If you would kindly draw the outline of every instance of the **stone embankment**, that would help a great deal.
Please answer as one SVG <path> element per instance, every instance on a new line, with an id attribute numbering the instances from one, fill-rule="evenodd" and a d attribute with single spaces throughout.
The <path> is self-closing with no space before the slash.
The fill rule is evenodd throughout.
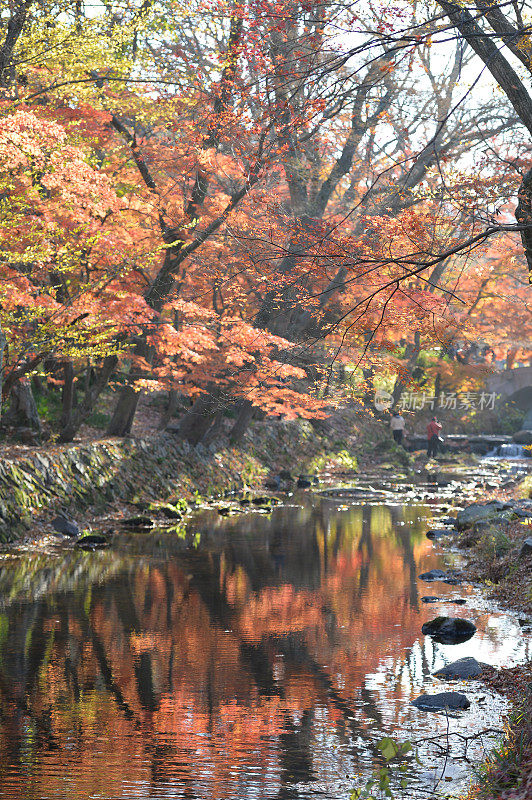
<path id="1" fill-rule="evenodd" d="M 218 495 L 222 493 L 262 486 L 271 469 L 294 465 L 294 452 L 302 472 L 311 468 L 313 460 L 327 449 L 326 437 L 319 435 L 308 422 L 300 421 L 282 423 L 277 421 L 275 427 L 265 425 L 257 426 L 241 447 L 232 448 L 219 442 L 207 447 L 192 448 L 172 434 L 163 434 L 147 439 L 108 439 L 68 446 L 28 447 L 13 448 L 0 460 L 0 542 L 12 541 L 30 530 L 37 523 L 48 519 L 59 510 L 74 518 L 84 509 L 98 515 L 113 502 L 137 502 L 170 499 L 176 500 Z"/>
<path id="2" fill-rule="evenodd" d="M 0 541 L 9 541 L 18 537 L 35 522 L 45 517 L 48 511 L 82 509 L 90 507 L 101 508 L 111 501 L 130 499 L 151 494 L 160 498 L 174 492 L 190 497 L 195 490 L 205 490 L 223 480 L 226 486 L 236 482 L 239 469 L 242 474 L 241 480 L 245 480 L 250 467 L 234 454 L 230 471 L 209 452 L 192 451 L 174 438 L 160 436 L 150 440 L 121 440 L 111 439 L 78 445 L 43 449 L 26 448 L 11 458 L 4 458 L 0 464 Z"/>

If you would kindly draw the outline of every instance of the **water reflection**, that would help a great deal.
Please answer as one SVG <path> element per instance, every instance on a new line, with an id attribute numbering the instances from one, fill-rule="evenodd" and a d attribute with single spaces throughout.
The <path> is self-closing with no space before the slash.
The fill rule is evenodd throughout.
<path id="1" fill-rule="evenodd" d="M 474 619 L 479 630 L 473 642 L 454 647 L 438 646 L 420 635 L 421 624 L 446 607 L 419 602 L 426 587 L 417 579 L 419 572 L 442 566 L 442 556 L 425 536 L 424 508 L 368 505 L 342 507 L 336 502 L 308 497 L 301 504 L 277 508 L 270 518 L 253 513 L 225 520 L 208 512 L 194 520 L 194 531 L 202 531 L 198 549 L 165 534 L 122 537 L 116 552 L 7 559 L 0 570 L 0 589 L 7 600 L 0 615 L 0 797 L 12 800 L 103 798 L 246 798 L 347 797 L 352 775 L 373 766 L 378 735 L 397 728 L 416 737 L 445 723 L 409 707 L 409 700 L 432 682 L 429 674 L 443 663 L 470 653 L 493 663 L 525 659 L 528 646 L 513 618 L 488 612 L 470 589 L 436 584 L 440 596 L 468 596 L 468 605 L 451 613 Z M 464 722 L 481 726 L 491 713 L 480 705 Z"/>

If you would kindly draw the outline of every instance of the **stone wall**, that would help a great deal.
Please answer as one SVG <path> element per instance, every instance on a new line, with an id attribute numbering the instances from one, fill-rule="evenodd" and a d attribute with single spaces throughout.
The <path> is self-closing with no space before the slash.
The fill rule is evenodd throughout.
<path id="1" fill-rule="evenodd" d="M 97 511 L 113 500 L 157 499 L 172 496 L 190 498 L 197 492 L 203 495 L 260 482 L 266 470 L 250 453 L 234 451 L 213 452 L 203 449 L 192 449 L 173 437 L 162 436 L 147 440 L 125 440 L 111 439 L 75 446 L 29 451 L 0 463 L 0 541 L 5 542 L 16 538 L 31 527 L 31 522 L 61 508 L 75 515 L 75 510 L 92 507 Z"/>
<path id="2" fill-rule="evenodd" d="M 240 448 L 224 448 L 219 445 L 192 448 L 169 433 L 144 440 L 108 439 L 79 445 L 26 448 L 13 457 L 4 457 L 0 464 L 0 542 L 10 541 L 31 530 L 32 522 L 45 519 L 62 508 L 73 516 L 82 509 L 98 512 L 114 500 L 134 501 L 143 499 L 190 498 L 196 493 L 205 496 L 239 488 L 261 486 L 265 477 L 272 467 L 293 466 L 295 452 L 300 469 L 308 468 L 312 457 L 322 449 L 324 443 L 308 423 L 277 423 L 275 428 L 264 426 L 255 431 Z"/>

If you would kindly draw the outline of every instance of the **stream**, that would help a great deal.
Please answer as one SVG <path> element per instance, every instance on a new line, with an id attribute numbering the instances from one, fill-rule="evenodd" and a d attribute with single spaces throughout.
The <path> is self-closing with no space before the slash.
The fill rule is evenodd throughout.
<path id="1" fill-rule="evenodd" d="M 425 583 L 417 577 L 428 569 L 460 566 L 460 553 L 444 550 L 424 535 L 437 519 L 465 502 L 463 484 L 431 485 L 398 483 L 381 473 L 344 484 L 338 492 L 328 488 L 285 494 L 269 514 L 257 509 L 222 517 L 215 508 L 199 509 L 188 521 L 184 537 L 162 529 L 146 534 L 115 532 L 111 549 L 86 554 L 54 541 L 38 553 L 22 546 L 0 553 L 0 795 L 1 800 L 131 800 L 139 798 L 210 800 L 278 798 L 347 799 L 355 785 L 360 787 L 379 761 L 377 742 L 386 734 L 418 742 L 420 764 L 410 760 L 406 798 L 425 797 L 435 788 L 443 796 L 454 796 L 465 788 L 493 735 L 481 731 L 500 727 L 507 702 L 476 681 L 458 685 L 440 681 L 431 674 L 445 664 L 468 655 L 495 666 L 511 666 L 531 658 L 532 638 L 517 617 L 489 603 L 479 589 L 469 584 Z M 478 626 L 475 636 L 461 645 L 442 645 L 421 634 L 421 625 L 439 614 L 466 617 Z M 422 712 L 409 704 L 421 692 L 463 690 L 471 701 L 471 709 L 450 715 Z M 476 488 L 515 473 L 516 466 L 487 465 L 476 471 Z M 437 595 L 441 601 L 428 605 L 420 600 L 425 595 Z M 441 745 L 449 742 L 450 751 L 443 756 Z"/>

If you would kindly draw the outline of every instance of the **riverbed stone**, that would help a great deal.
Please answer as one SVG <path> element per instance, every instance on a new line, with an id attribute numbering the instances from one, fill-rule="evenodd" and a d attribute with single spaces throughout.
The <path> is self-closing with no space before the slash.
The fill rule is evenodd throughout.
<path id="1" fill-rule="evenodd" d="M 435 476 L 435 481 L 437 485 L 443 487 L 447 486 L 456 481 L 458 477 L 456 473 L 442 472 L 438 472 Z"/>
<path id="2" fill-rule="evenodd" d="M 418 577 L 422 580 L 430 582 L 431 581 L 440 581 L 444 579 L 446 575 L 445 571 L 437 569 L 433 569 L 429 571 L 421 574 Z"/>
<path id="3" fill-rule="evenodd" d="M 480 663 L 473 657 L 463 657 L 447 665 L 433 673 L 436 677 L 454 680 L 466 680 L 475 678 L 481 675 L 483 670 L 484 665 Z"/>
<path id="4" fill-rule="evenodd" d="M 515 443 L 524 445 L 528 445 L 532 444 L 532 430 L 526 430 L 524 429 L 513 434 L 512 439 Z"/>
<path id="5" fill-rule="evenodd" d="M 109 546 L 109 540 L 105 536 L 98 534 L 86 534 L 79 539 L 76 543 L 76 548 L 86 551 L 91 551 L 105 548 Z"/>
<path id="6" fill-rule="evenodd" d="M 66 536 L 73 537 L 79 536 L 81 532 L 77 524 L 62 515 L 59 515 L 50 522 L 54 530 Z"/>
<path id="7" fill-rule="evenodd" d="M 456 570 L 449 570 L 445 571 L 438 569 L 433 569 L 419 575 L 419 579 L 429 582 L 441 581 L 451 585 L 456 585 L 461 583 L 460 577 Z"/>
<path id="8" fill-rule="evenodd" d="M 423 694 L 413 700 L 411 704 L 421 710 L 431 711 L 452 710 L 467 710 L 470 706 L 470 702 L 464 694 L 457 692 L 451 691 L 439 693 L 433 695 Z"/>
<path id="9" fill-rule="evenodd" d="M 461 618 L 457 618 L 441 616 L 422 624 L 422 633 L 431 637 L 435 641 L 442 644 L 456 644 L 464 642 L 471 638 L 476 631 L 476 626 L 471 621 Z"/>
<path id="10" fill-rule="evenodd" d="M 484 521 L 507 521 L 511 516 L 511 510 L 508 504 L 504 504 L 498 501 L 494 501 L 485 504 L 477 503 L 471 504 L 458 513 L 455 525 L 457 530 L 462 531 L 474 526 L 477 523 Z"/>
<path id="11" fill-rule="evenodd" d="M 131 530 L 144 530 L 153 528 L 155 524 L 153 518 L 146 516 L 137 516 L 135 517 L 125 518 L 121 520 L 121 524 L 125 527 Z"/>
<path id="12" fill-rule="evenodd" d="M 441 601 L 441 598 L 436 596 L 423 596 L 421 599 L 422 602 L 427 604 L 434 603 Z"/>
<path id="13" fill-rule="evenodd" d="M 520 559 L 521 558 L 529 557 L 532 553 L 532 537 L 527 537 L 522 543 L 519 555 Z"/>
<path id="14" fill-rule="evenodd" d="M 452 533 L 449 529 L 432 529 L 426 532 L 426 537 L 430 539 L 435 540 L 439 539 Z"/>

